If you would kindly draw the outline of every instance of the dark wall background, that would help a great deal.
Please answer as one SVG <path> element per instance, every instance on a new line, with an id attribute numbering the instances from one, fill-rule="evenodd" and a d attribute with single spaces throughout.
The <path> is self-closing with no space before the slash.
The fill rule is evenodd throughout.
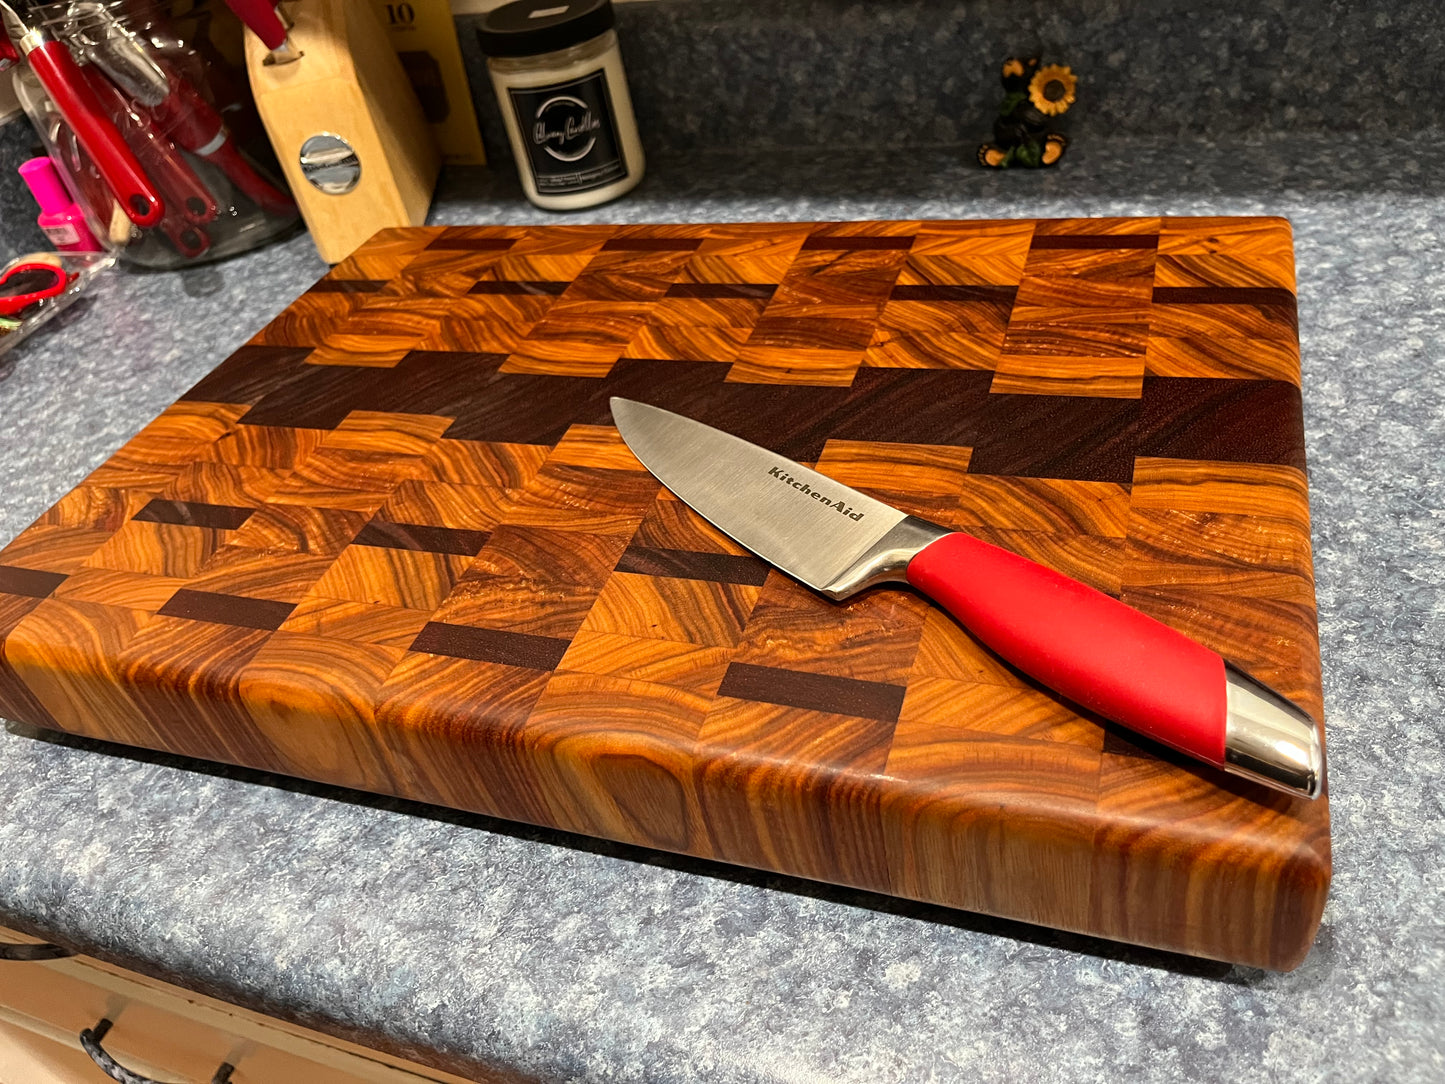
<path id="1" fill-rule="evenodd" d="M 1445 18 L 1438 0 L 1397 0 L 1371 4 L 1336 0 L 913 0 L 654 0 L 618 5 L 618 31 L 645 146 L 652 156 L 856 149 L 861 156 L 929 147 L 959 147 L 965 157 L 987 135 L 1000 94 L 997 67 L 1006 55 L 1031 52 L 1071 65 L 1080 78 L 1079 102 L 1064 119 L 1077 140 L 1179 139 L 1241 142 L 1286 133 L 1430 138 L 1441 130 L 1445 95 Z M 35 145 L 24 120 L 0 126 L 0 256 L 43 246 L 34 206 L 14 170 Z M 457 20 L 489 155 L 498 168 L 509 168 L 510 154 L 475 35 L 478 16 L 463 16 Z"/>

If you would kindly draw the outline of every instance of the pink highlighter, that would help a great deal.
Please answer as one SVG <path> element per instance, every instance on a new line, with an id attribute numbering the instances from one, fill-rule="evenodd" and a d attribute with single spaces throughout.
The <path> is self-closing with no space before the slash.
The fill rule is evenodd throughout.
<path id="1" fill-rule="evenodd" d="M 37 223 L 56 250 L 64 252 L 101 252 L 102 247 L 91 232 L 80 208 L 74 201 L 59 175 L 52 161 L 47 157 L 35 157 L 18 166 L 19 171 L 41 208 Z"/>

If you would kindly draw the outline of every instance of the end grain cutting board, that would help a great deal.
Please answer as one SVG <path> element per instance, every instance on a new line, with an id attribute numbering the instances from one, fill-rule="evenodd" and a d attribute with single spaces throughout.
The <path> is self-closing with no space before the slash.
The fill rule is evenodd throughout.
<path id="1" fill-rule="evenodd" d="M 1008 668 L 917 594 L 890 586 L 837 605 L 807 591 L 721 537 L 643 471 L 610 425 L 609 395 L 652 401 L 767 446 L 930 520 L 955 526 L 1078 577 L 1199 639 L 1320 716 L 1322 709 L 1303 446 L 1291 232 L 1279 219 L 1144 219 L 1058 221 L 433 228 L 384 231 L 315 286 L 0 553 L 0 713 L 35 724 L 1272 969 L 1297 966 L 1314 938 L 1330 876 L 1328 809 L 1190 764 L 1081 713 Z"/>

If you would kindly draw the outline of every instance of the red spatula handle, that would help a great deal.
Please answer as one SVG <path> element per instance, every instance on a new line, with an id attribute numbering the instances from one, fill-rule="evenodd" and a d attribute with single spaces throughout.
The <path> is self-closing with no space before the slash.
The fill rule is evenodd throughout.
<path id="1" fill-rule="evenodd" d="M 1227 700 L 1225 663 L 1219 655 L 1154 619 L 1090 587 L 1005 550 L 957 532 L 927 545 L 907 566 L 907 581 L 946 609 L 991 649 L 1027 674 L 1076 703 L 1159 742 L 1217 766 L 1225 763 Z"/>
<path id="2" fill-rule="evenodd" d="M 102 177 L 132 222 L 141 227 L 149 227 L 158 222 L 164 213 L 162 202 L 151 182 L 91 89 L 80 69 L 63 43 L 49 38 L 40 42 L 26 52 L 26 60 L 74 132 L 81 147 L 94 162 Z"/>

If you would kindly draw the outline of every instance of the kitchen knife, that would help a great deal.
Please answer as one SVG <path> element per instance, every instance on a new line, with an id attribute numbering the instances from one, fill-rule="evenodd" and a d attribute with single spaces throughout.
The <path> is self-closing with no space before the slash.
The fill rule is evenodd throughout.
<path id="1" fill-rule="evenodd" d="M 632 452 L 674 494 L 737 541 L 810 588 L 836 600 L 882 582 L 907 582 L 944 608 L 998 655 L 1066 698 L 1132 730 L 1224 770 L 1300 797 L 1317 798 L 1323 783 L 1323 752 L 1316 723 L 1294 704 L 1224 661 L 1220 655 L 1164 624 L 1088 586 L 1003 549 L 905 513 L 768 450 L 679 414 L 615 396 L 610 403 L 616 426 Z"/>

